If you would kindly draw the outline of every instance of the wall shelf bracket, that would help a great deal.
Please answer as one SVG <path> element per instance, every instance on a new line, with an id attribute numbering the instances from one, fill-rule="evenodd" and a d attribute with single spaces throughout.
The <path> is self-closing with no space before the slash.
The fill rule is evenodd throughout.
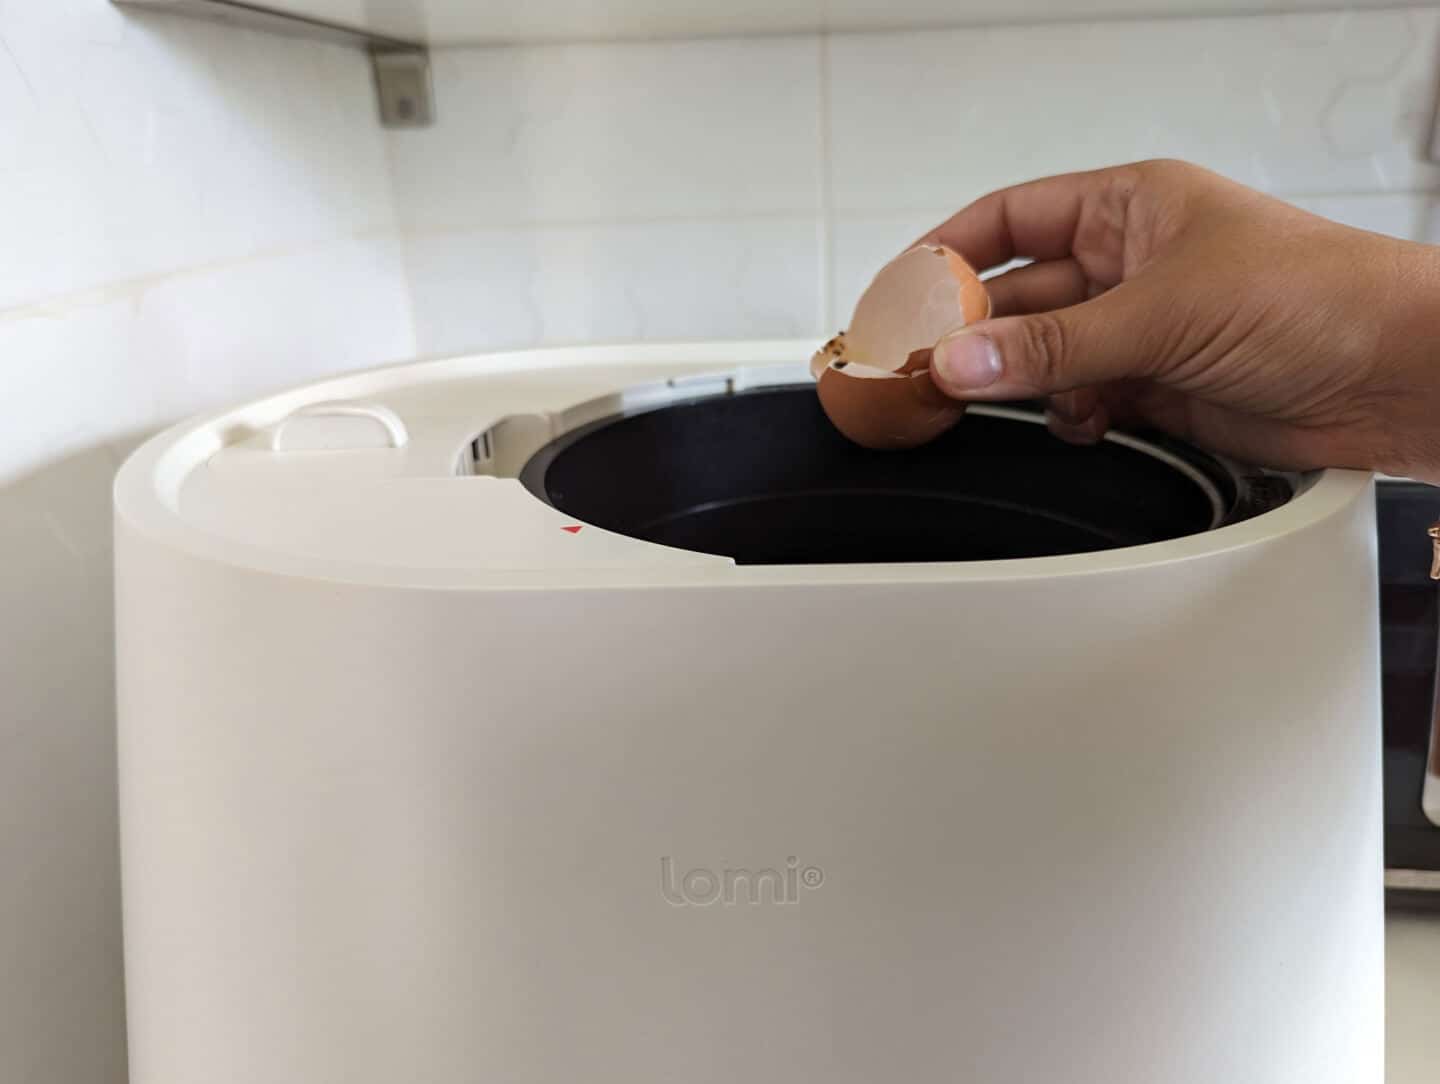
<path id="1" fill-rule="evenodd" d="M 374 47 L 371 51 L 381 122 L 387 128 L 415 128 L 429 126 L 434 121 L 434 101 L 428 52 L 420 47 Z"/>
<path id="2" fill-rule="evenodd" d="M 414 128 L 429 125 L 434 118 L 434 102 L 427 49 L 420 43 L 396 39 L 321 20 L 294 15 L 246 0 L 111 0 L 117 6 L 161 12 L 288 36 L 336 42 L 368 51 L 372 60 L 381 124 L 395 128 Z"/>

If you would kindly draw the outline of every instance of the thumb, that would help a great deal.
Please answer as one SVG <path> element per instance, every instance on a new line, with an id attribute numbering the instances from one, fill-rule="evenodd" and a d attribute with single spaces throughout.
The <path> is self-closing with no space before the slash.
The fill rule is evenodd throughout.
<path id="1" fill-rule="evenodd" d="M 1052 311 L 982 321 L 944 336 L 935 347 L 931 364 L 932 379 L 945 394 L 964 401 L 1034 398 L 1143 374 L 1156 362 L 1143 345 L 1149 338 L 1138 325 L 1133 298 L 1117 298 L 1113 290 L 1094 299 Z"/>

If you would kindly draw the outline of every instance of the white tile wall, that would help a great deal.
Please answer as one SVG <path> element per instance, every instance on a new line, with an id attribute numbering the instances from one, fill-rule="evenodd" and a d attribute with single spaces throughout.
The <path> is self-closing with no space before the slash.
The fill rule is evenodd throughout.
<path id="1" fill-rule="evenodd" d="M 1147 157 L 1180 156 L 1358 226 L 1419 237 L 1429 226 L 1428 193 L 1440 186 L 1440 168 L 1422 160 L 1436 101 L 1440 10 L 1415 9 L 1029 26 L 831 38 L 826 58 L 833 218 L 833 291 L 842 319 L 880 259 L 970 200 L 992 189 L 1039 176 Z"/>
<path id="2" fill-rule="evenodd" d="M 820 40 L 806 37 L 442 51 L 434 62 L 439 123 L 427 131 L 396 133 L 390 142 L 421 346 L 426 353 L 527 343 L 662 337 L 764 337 L 808 334 L 819 326 L 823 276 Z"/>
<path id="3" fill-rule="evenodd" d="M 453 50 L 436 53 L 433 72 L 440 109 L 437 126 L 421 132 L 397 132 L 393 138 L 397 197 L 406 226 L 434 228 L 664 219 L 722 218 L 815 213 L 818 188 L 819 42 L 812 38 L 759 39 Z"/>
<path id="4" fill-rule="evenodd" d="M 425 353 L 451 353 L 506 344 L 733 338 L 742 335 L 766 338 L 806 334 L 816 323 L 820 300 L 817 224 L 813 219 L 778 217 L 729 221 L 670 221 L 534 226 L 421 235 L 407 241 L 407 271 L 413 283 L 416 333 Z"/>
<path id="5" fill-rule="evenodd" d="M 443 50 L 435 63 L 441 124 L 425 132 L 395 134 L 391 144 L 421 351 L 654 335 L 818 335 L 839 326 L 878 264 L 950 212 L 988 190 L 1040 175 L 1154 156 L 1181 156 L 1357 225 L 1418 237 L 1430 230 L 1429 192 L 1440 189 L 1440 168 L 1422 160 L 1437 89 L 1440 10 L 1416 9 L 1134 20 L 700 42 Z"/>
<path id="6" fill-rule="evenodd" d="M 0 181 L 8 198 L 0 202 L 0 235 L 7 249 L 0 267 L 0 309 L 98 284 L 261 255 L 387 227 L 393 218 L 384 149 L 371 121 L 367 67 L 349 50 L 227 34 L 199 22 L 119 14 L 97 0 L 8 1 L 1 11 L 6 49 L 0 53 Z"/>
<path id="7" fill-rule="evenodd" d="M 434 58 L 440 122 L 428 131 L 382 133 L 375 124 L 367 64 L 357 52 L 116 11 L 101 0 L 0 0 L 0 645 L 0 898 L 0 1080 L 63 1084 L 122 1079 L 110 693 L 108 481 L 137 435 L 188 412 L 325 372 L 405 356 L 524 344 L 640 338 L 823 336 L 839 326 L 873 269 L 924 230 L 984 190 L 1035 175 L 1160 154 L 1189 157 L 1347 223 L 1440 242 L 1440 170 L 1420 160 L 1439 77 L 1440 15 L 1431 7 L 1362 13 L 1117 21 L 906 33 L 446 50 Z"/>
<path id="8" fill-rule="evenodd" d="M 114 468 L 139 435 L 193 411 L 321 372 L 405 356 L 415 349 L 383 137 L 374 121 L 367 63 L 354 51 L 221 30 L 186 20 L 124 14 L 101 0 L 0 0 L 0 868 L 0 1081 L 18 1084 L 117 1084 L 125 1079 L 114 789 L 109 487 Z"/>
<path id="9" fill-rule="evenodd" d="M 928 232 L 966 201 L 962 200 L 951 206 L 886 214 L 836 214 L 831 221 L 830 283 L 838 327 L 878 268 L 916 238 Z M 1362 229 L 1433 243 L 1440 243 L 1440 189 L 1432 191 L 1394 192 L 1314 196 L 1275 192 L 1293 204 L 1330 219 Z"/>
<path id="10" fill-rule="evenodd" d="M 839 214 L 957 205 L 994 188 L 1041 175 L 1154 156 L 1184 156 L 1250 185 L 1278 192 L 1312 194 L 1413 190 L 1436 183 L 1440 170 L 1416 160 L 1422 129 L 1434 111 L 1434 64 L 1440 15 L 1433 11 L 1399 11 L 1022 27 L 834 38 L 828 51 L 834 203 Z"/>

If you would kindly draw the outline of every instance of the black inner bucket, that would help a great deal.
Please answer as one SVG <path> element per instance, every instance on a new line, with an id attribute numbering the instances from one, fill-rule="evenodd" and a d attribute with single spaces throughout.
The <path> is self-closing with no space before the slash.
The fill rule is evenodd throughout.
<path id="1" fill-rule="evenodd" d="M 1149 437 L 1139 449 L 1109 439 L 1093 447 L 1075 447 L 1053 437 L 1037 422 L 972 412 L 953 430 L 927 447 L 903 452 L 876 452 L 857 447 L 837 432 L 822 412 L 812 387 L 797 386 L 710 397 L 600 421 L 565 434 L 533 455 L 520 476 L 530 492 L 576 520 L 663 545 L 733 557 L 740 564 L 780 564 L 963 561 L 1081 553 L 1181 537 L 1261 510 L 1245 480 L 1231 469 L 1190 447 Z M 1283 502 L 1290 494 L 1271 486 L 1260 506 Z"/>

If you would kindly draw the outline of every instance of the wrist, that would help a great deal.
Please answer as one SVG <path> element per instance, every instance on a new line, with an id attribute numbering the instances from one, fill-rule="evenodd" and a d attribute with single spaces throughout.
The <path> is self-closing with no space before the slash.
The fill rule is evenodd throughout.
<path id="1" fill-rule="evenodd" d="M 1363 395 L 1361 401 L 1374 403 L 1372 422 L 1376 453 L 1373 468 L 1390 475 L 1440 483 L 1440 247 L 1395 240 L 1389 244 L 1389 273 L 1376 276 L 1387 288 L 1375 299 L 1373 313 L 1382 321 L 1372 371 L 1378 395 Z"/>

